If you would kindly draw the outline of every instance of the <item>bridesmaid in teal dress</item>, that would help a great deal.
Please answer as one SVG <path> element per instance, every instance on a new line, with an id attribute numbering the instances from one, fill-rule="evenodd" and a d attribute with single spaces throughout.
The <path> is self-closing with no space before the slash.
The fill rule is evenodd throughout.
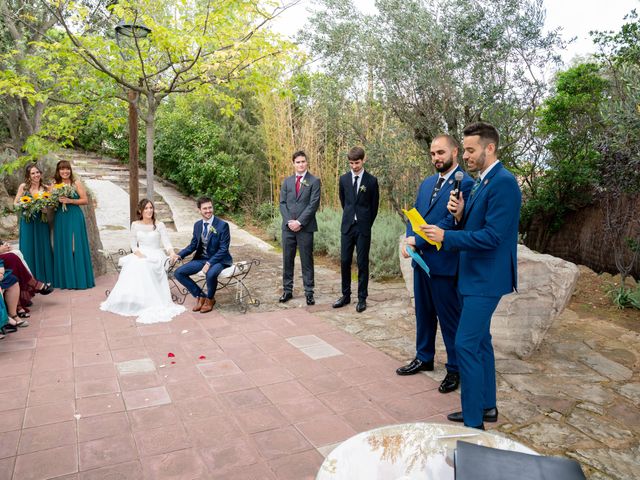
<path id="1" fill-rule="evenodd" d="M 86 191 L 81 182 L 75 179 L 69 161 L 62 160 L 57 163 L 54 180 L 56 184 L 71 185 L 75 191 L 69 196 L 63 196 L 59 198 L 60 204 L 56 210 L 53 236 L 54 242 L 54 276 L 53 283 L 55 287 L 66 289 L 85 289 L 92 288 L 95 284 L 85 220 L 84 215 L 79 205 L 88 205 L 88 199 Z"/>
<path id="2" fill-rule="evenodd" d="M 27 220 L 24 215 L 20 214 L 20 224 L 19 247 L 29 268 L 34 276 L 46 283 L 53 282 L 53 261 L 49 226 L 47 222 L 42 220 L 41 216 L 37 215 L 33 218 Z M 25 180 L 19 187 L 14 202 L 18 206 L 21 197 L 26 196 L 32 197 L 45 191 L 45 187 L 42 183 L 42 172 L 35 163 L 30 163 L 25 170 Z"/>

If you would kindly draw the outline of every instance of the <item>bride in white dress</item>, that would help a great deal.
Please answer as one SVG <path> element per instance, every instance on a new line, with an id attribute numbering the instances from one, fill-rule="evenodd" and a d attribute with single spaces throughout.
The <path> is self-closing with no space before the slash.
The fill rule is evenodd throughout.
<path id="1" fill-rule="evenodd" d="M 124 316 L 137 316 L 137 322 L 145 324 L 167 322 L 184 311 L 185 308 L 172 302 L 167 276 L 164 267 L 168 255 L 173 259 L 175 255 L 164 224 L 155 220 L 155 211 L 153 203 L 149 200 L 143 198 L 138 205 L 138 215 L 140 220 L 131 223 L 130 240 L 132 253 L 120 259 L 119 264 L 122 268 L 116 284 L 110 293 L 106 301 L 101 304 L 100 309 Z"/>

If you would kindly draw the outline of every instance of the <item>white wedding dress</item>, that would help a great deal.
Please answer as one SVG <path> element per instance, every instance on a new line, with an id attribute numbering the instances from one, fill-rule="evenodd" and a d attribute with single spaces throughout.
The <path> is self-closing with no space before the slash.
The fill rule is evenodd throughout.
<path id="1" fill-rule="evenodd" d="M 166 322 L 185 311 L 185 307 L 172 302 L 165 266 L 168 251 L 172 250 L 165 225 L 161 222 L 156 222 L 156 229 L 151 225 L 147 225 L 135 221 L 131 226 L 130 240 L 132 253 L 120 259 L 119 264 L 122 268 L 116 284 L 110 293 L 106 301 L 101 304 L 100 309 L 106 311 L 125 316 L 137 316 L 137 322 L 146 324 Z M 136 250 L 144 255 L 144 259 L 135 254 Z"/>

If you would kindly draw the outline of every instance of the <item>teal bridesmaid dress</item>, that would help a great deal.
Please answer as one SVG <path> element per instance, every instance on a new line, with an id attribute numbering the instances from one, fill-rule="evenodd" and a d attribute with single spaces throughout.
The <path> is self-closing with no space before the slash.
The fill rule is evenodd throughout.
<path id="1" fill-rule="evenodd" d="M 81 209 L 78 205 L 67 204 L 66 212 L 60 204 L 55 214 L 54 233 L 54 275 L 53 284 L 56 288 L 69 289 L 87 289 L 95 286 L 85 219 Z M 78 195 L 75 191 L 72 199 L 79 199 Z"/>
<path id="2" fill-rule="evenodd" d="M 40 214 L 27 221 L 21 214 L 20 223 L 19 248 L 23 255 L 26 262 L 34 277 L 39 280 L 46 283 L 52 282 L 54 277 L 52 249 L 51 246 L 49 224 L 41 219 Z"/>

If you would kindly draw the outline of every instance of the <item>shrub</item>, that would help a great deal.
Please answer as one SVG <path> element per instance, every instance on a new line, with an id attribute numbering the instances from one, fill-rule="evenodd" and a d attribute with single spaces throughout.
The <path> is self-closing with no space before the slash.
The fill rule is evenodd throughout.
<path id="1" fill-rule="evenodd" d="M 638 284 L 635 289 L 629 288 L 624 285 L 614 286 L 607 292 L 613 303 L 618 309 L 631 308 L 640 309 L 640 284 Z"/>

